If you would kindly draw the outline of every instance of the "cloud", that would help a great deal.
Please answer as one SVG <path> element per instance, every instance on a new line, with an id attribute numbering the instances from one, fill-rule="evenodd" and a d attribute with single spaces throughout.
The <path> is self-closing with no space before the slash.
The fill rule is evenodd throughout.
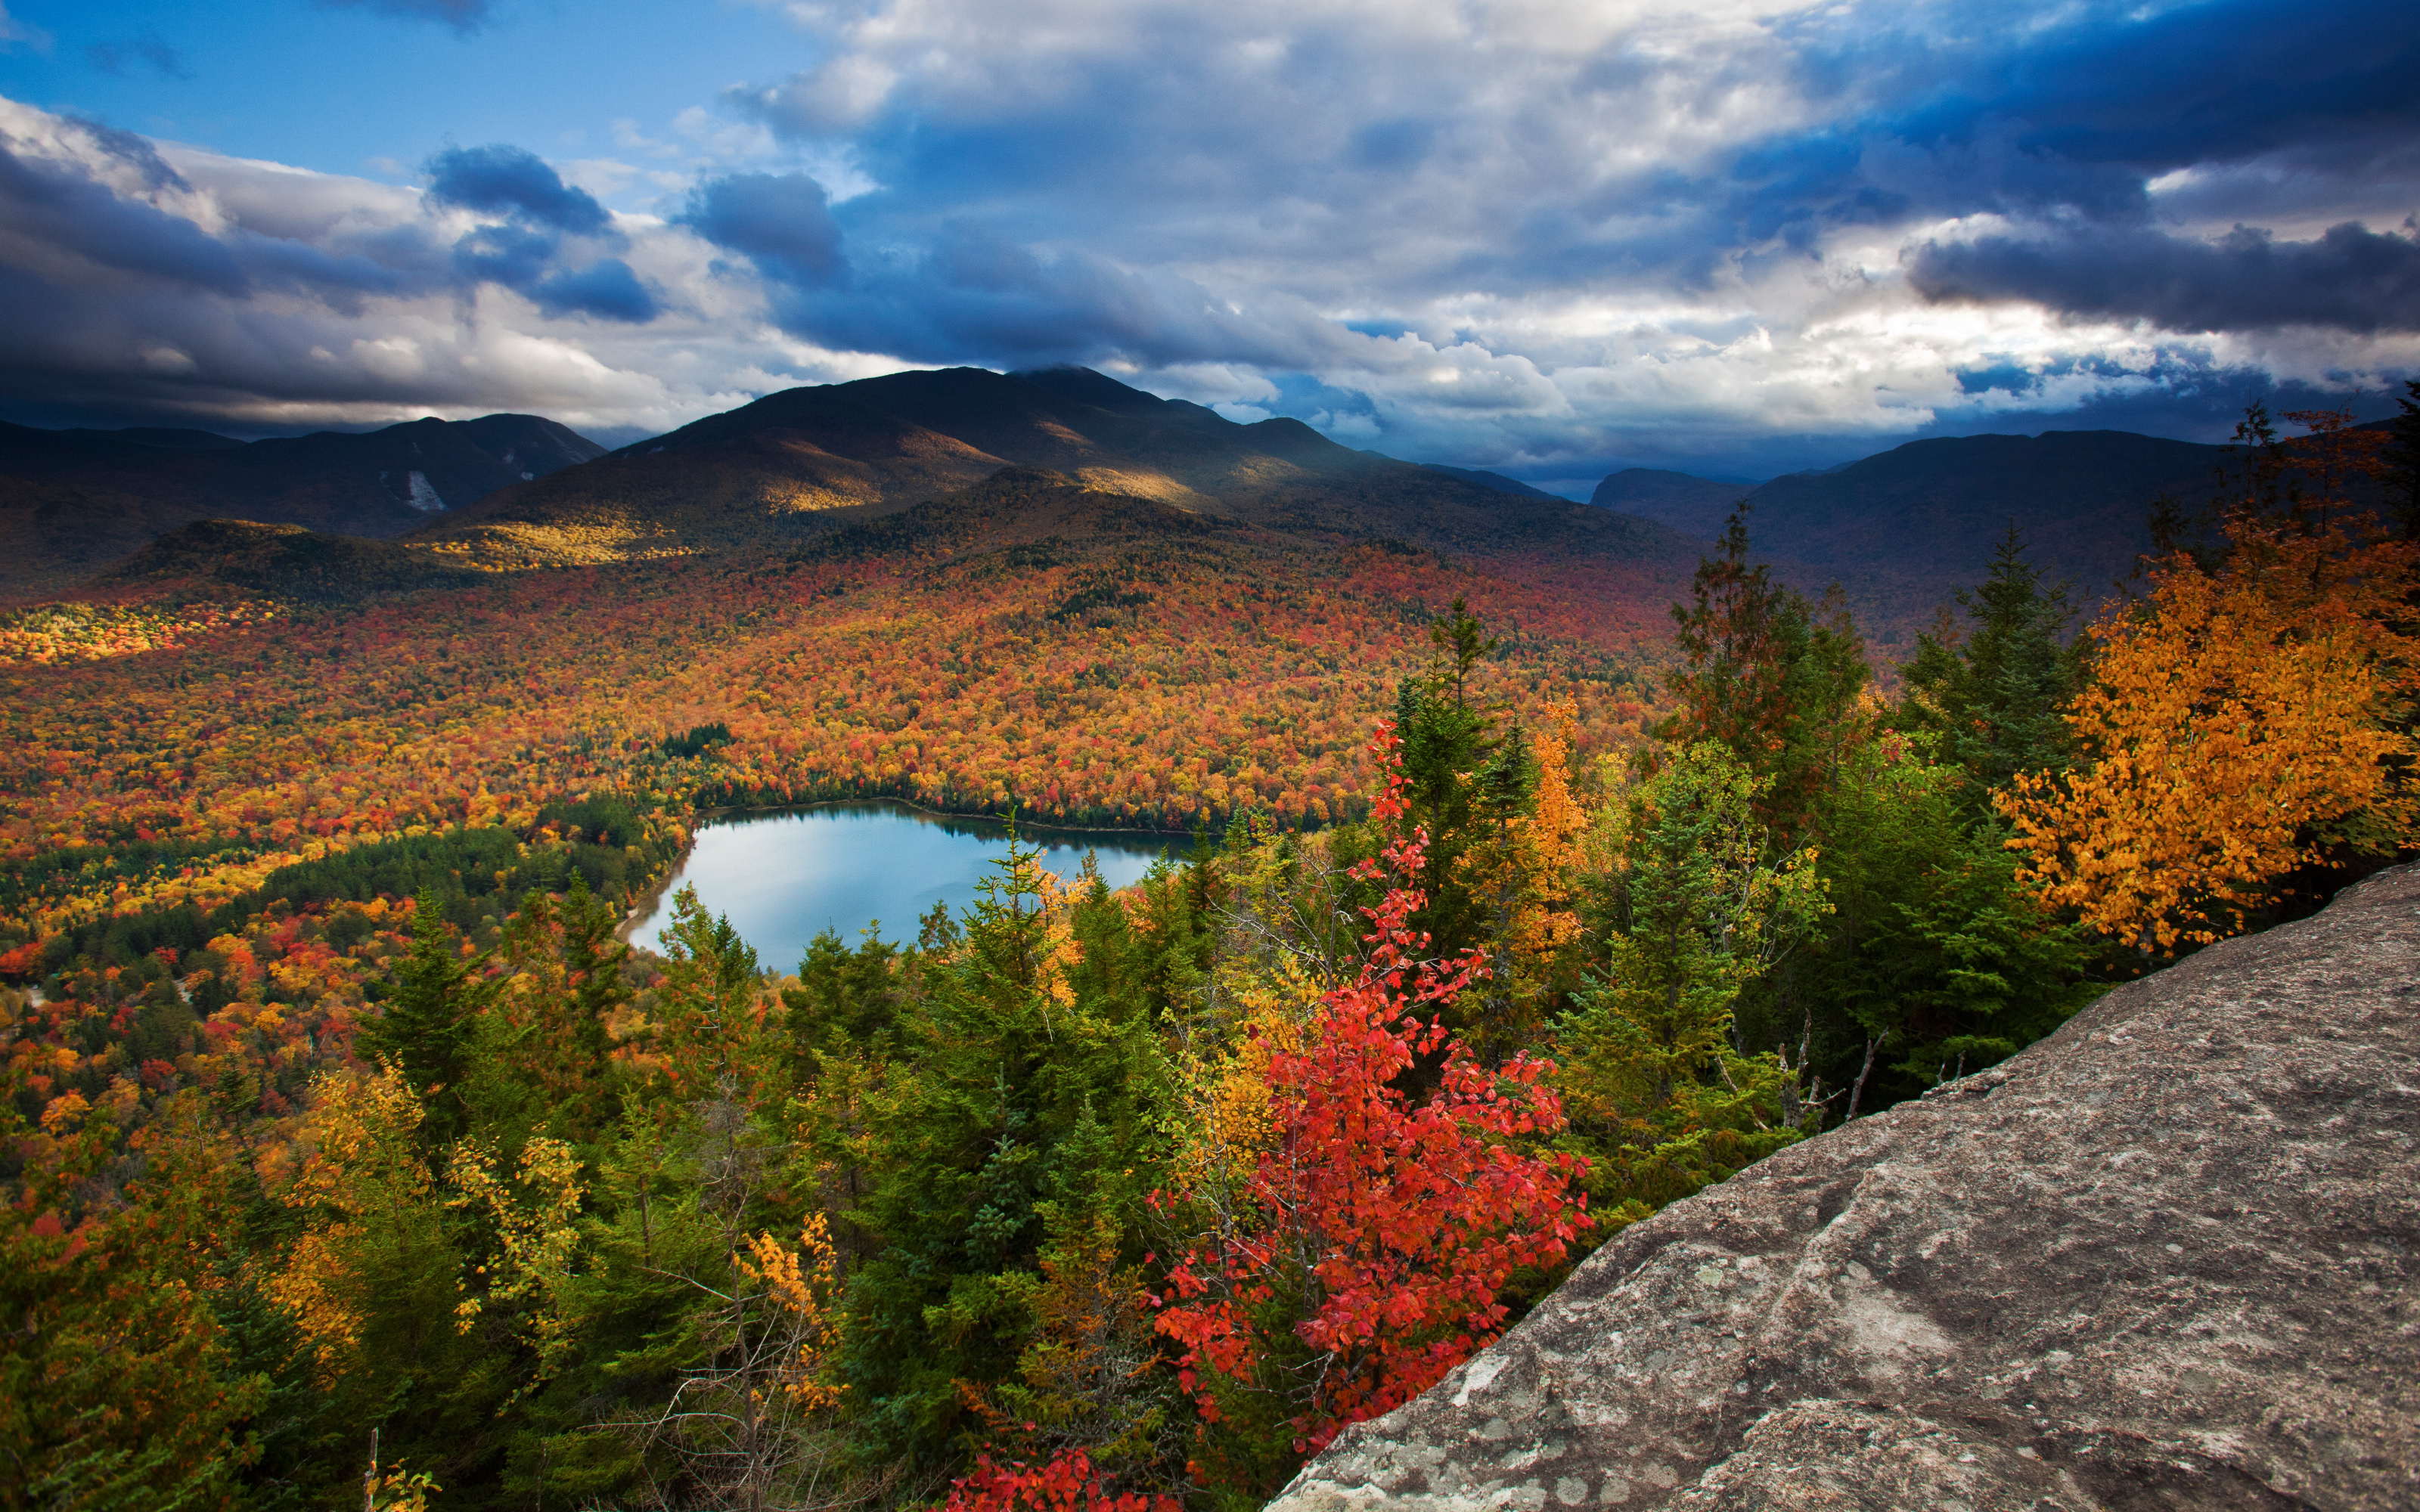
<path id="1" fill-rule="evenodd" d="M 320 4 L 330 8 L 357 8 L 399 19 L 434 22 L 467 36 L 482 27 L 491 19 L 492 8 L 488 0 L 319 0 Z"/>
<path id="2" fill-rule="evenodd" d="M 1926 299 L 1938 302 L 2024 300 L 2065 314 L 2142 320 L 2172 332 L 2257 331 L 2294 325 L 2329 326 L 2354 332 L 2420 332 L 2420 240 L 2344 222 L 2313 241 L 2278 241 L 2263 231 L 2242 227 L 2213 243 L 2152 231 L 2094 231 L 2049 241 L 1993 236 L 1963 242 L 1929 242 L 1915 251 L 1908 267 L 1912 283 Z"/>
<path id="3" fill-rule="evenodd" d="M 0 100 L 0 402 L 40 423 L 175 423 L 251 431 L 533 409 L 614 437 L 661 429 L 785 383 L 862 376 L 898 365 L 827 352 L 767 330 L 754 288 L 729 289 L 709 271 L 715 249 L 688 231 L 640 217 L 613 235 L 614 255 L 599 255 L 597 237 L 567 237 L 504 201 L 500 220 L 411 189 L 281 167 L 172 146 Z"/>
<path id="4" fill-rule="evenodd" d="M 609 217 L 595 196 L 566 184 L 554 168 L 527 149 L 502 143 L 479 147 L 444 149 L 428 159 L 429 194 L 438 202 L 481 211 L 508 213 L 556 231 L 577 234 L 595 234 L 607 228 Z"/>
<path id="5" fill-rule="evenodd" d="M 5 4 L 0 4 L 0 53 L 12 51 L 21 45 L 37 54 L 49 54 L 54 43 L 53 36 L 40 28 L 30 26 L 11 17 Z"/>
<path id="6" fill-rule="evenodd" d="M 580 314 L 635 325 L 652 321 L 659 313 L 659 306 L 625 260 L 605 257 L 577 271 L 559 271 L 535 283 L 525 290 L 549 316 Z"/>
<path id="7" fill-rule="evenodd" d="M 842 232 L 830 213 L 827 193 L 818 181 L 803 174 L 772 175 L 730 174 L 693 188 L 681 221 L 715 244 L 746 255 L 767 276 L 796 287 L 831 283 L 846 272 Z"/>
<path id="8" fill-rule="evenodd" d="M 97 41 L 85 47 L 85 55 L 89 65 L 105 73 L 121 76 L 136 62 L 146 64 L 163 79 L 188 80 L 194 76 L 181 53 L 165 42 L 154 29 L 147 28 L 136 38 Z"/>
<path id="9" fill-rule="evenodd" d="M 1308 421 L 1375 450 L 1559 479 L 1637 460 L 1741 475 L 1976 424 L 2034 429 L 2070 414 L 2171 415 L 2181 433 L 2207 434 L 2211 403 L 2252 381 L 2343 393 L 2420 370 L 2409 268 L 2420 174 L 2420 13 L 2380 0 L 2284 12 L 2251 0 L 1612 0 L 1588 7 L 1429 0 L 794 0 L 811 66 L 613 136 L 624 161 L 557 168 L 515 147 L 454 149 L 430 161 L 427 193 L 167 149 L 184 186 L 145 181 L 138 150 L 83 137 L 72 169 L 38 152 L 0 221 L 0 263 L 49 287 L 121 281 L 123 349 L 101 365 L 141 393 L 223 393 L 210 404 L 404 403 L 415 371 L 432 408 L 497 384 L 496 329 L 553 354 L 521 371 L 595 413 L 659 413 L 810 375 L 854 376 L 899 364 L 1088 363 L 1155 391 Z M 182 300 L 267 352 L 318 349 L 363 398 L 272 398 L 299 386 L 164 313 Z M 194 371 L 168 376 L 141 351 L 182 353 Z"/>

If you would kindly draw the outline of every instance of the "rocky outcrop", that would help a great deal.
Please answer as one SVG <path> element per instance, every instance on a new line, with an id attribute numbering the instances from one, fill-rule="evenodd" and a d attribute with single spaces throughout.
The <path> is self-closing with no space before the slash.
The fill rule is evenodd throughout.
<path id="1" fill-rule="evenodd" d="M 1342 1435 L 1274 1504 L 1280 1512 L 1463 1508 L 2029 1509 L 2420 1508 L 2420 1301 L 2411 1293 L 2420 1236 L 2420 868 L 2373 877 L 2314 918 L 2224 944 L 2114 993 L 2019 1057 L 1793 1148 L 1618 1235 L 1520 1325 L 1417 1401 Z"/>

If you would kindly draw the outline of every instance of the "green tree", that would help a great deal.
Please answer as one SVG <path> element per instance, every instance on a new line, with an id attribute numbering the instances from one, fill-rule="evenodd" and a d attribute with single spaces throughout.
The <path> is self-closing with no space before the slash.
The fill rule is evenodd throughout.
<path id="1" fill-rule="evenodd" d="M 1182 932 L 1140 937 L 1125 909 L 1093 874 L 1066 898 L 1038 864 L 1038 851 L 1015 843 L 965 918 L 958 940 L 922 964 L 925 995 L 902 1023 L 902 1050 L 866 1097 L 864 1143 L 872 1190 L 848 1217 L 880 1245 L 851 1280 L 845 1365 L 865 1456 L 929 1470 L 955 1464 L 1012 1419 L 1003 1389 L 1032 1390 L 1033 1349 L 1047 1332 L 1049 1266 L 1069 1274 L 1106 1228 L 1118 1249 L 1104 1273 L 1113 1275 L 1140 1257 L 1140 1202 L 1156 1182 L 1169 1075 L 1157 1027 L 1168 1007 L 1154 985 L 1185 981 L 1189 941 Z M 1183 879 L 1164 863 L 1144 885 L 1153 909 L 1179 906 Z"/>
<path id="2" fill-rule="evenodd" d="M 2067 585 L 2045 583 L 2040 570 L 2027 560 L 2021 532 L 2012 524 L 1997 548 L 1990 573 L 1981 586 L 1956 594 L 1972 629 L 1963 635 L 1946 609 L 1935 631 L 1918 636 L 1916 654 L 1900 669 L 1908 692 L 1894 717 L 1900 729 L 1937 732 L 1942 755 L 1964 770 L 1970 785 L 1963 803 L 1971 815 L 1988 812 L 1991 792 L 2006 789 L 2016 772 L 2062 772 L 2072 761 L 2075 748 L 2062 711 L 2089 677 L 2086 647 L 2071 632 L 2075 614 Z"/>
<path id="3" fill-rule="evenodd" d="M 1603 968 L 1583 987 L 1559 1035 L 1559 1081 L 1571 1124 L 1570 1146 L 1591 1158 L 1591 1209 L 1612 1223 L 1640 1217 L 1799 1138 L 1804 1131 L 1793 1070 L 1773 1052 L 1748 1054 L 1734 1036 L 1734 1007 L 1743 991 L 1806 938 L 1829 907 L 1808 851 L 1780 849 L 1757 810 L 1776 779 L 1756 774 L 1725 745 L 1708 739 L 1668 753 L 1654 775 L 1616 796 L 1600 817 L 1600 841 L 1617 860 L 1596 883 L 1586 911 L 1606 951 Z"/>
<path id="4" fill-rule="evenodd" d="M 422 1136 L 431 1148 L 442 1145 L 466 1128 L 467 1113 L 462 1092 L 480 1016 L 493 995 L 485 975 L 487 956 L 465 957 L 458 947 L 458 935 L 443 918 L 435 889 L 424 887 L 414 902 L 410 953 L 395 972 L 381 1015 L 364 1029 L 359 1046 L 367 1059 L 394 1061 L 411 1088 L 428 1101 Z"/>
<path id="5" fill-rule="evenodd" d="M 1869 678 L 1862 640 L 1836 586 L 1820 604 L 1773 579 L 1770 564 L 1749 563 L 1748 506 L 1743 500 L 1728 519 L 1717 556 L 1702 559 L 1692 581 L 1692 603 L 1672 609 L 1682 663 L 1666 675 L 1677 703 L 1657 733 L 1670 747 L 1685 748 L 1709 739 L 1722 743 L 1763 782 L 1756 801 L 1758 813 L 1785 836 L 1797 836 L 1846 745 L 1855 737 L 1857 698 Z"/>
<path id="6" fill-rule="evenodd" d="M 1487 902 L 1474 896 L 1463 862 L 1486 827 L 1478 779 L 1497 751 L 1494 708 L 1474 700 L 1470 684 L 1476 666 L 1498 646 L 1457 595 L 1450 615 L 1430 625 L 1433 656 L 1428 669 L 1400 685 L 1394 717 L 1404 779 L 1405 825 L 1424 828 L 1430 840 L 1418 884 L 1426 900 L 1411 924 L 1430 935 L 1434 953 L 1450 957 L 1481 941 L 1487 926 Z"/>

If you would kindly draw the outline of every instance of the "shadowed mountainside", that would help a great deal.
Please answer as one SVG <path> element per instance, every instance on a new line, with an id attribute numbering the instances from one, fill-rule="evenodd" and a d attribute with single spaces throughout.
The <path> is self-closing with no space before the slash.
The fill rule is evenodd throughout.
<path id="1" fill-rule="evenodd" d="M 1677 473 L 1635 469 L 1605 479 L 1591 501 L 1664 523 L 1704 540 L 1718 534 L 1733 502 L 1745 496 L 1754 555 L 1778 563 L 1787 578 L 1811 590 L 1836 580 L 1846 590 L 1879 650 L 1895 658 L 1955 587 L 1979 582 L 2011 523 L 2022 532 L 2033 560 L 2056 579 L 2072 579 L 2080 607 L 2108 599 L 2151 543 L 2147 523 L 2153 500 L 2164 492 L 2195 506 L 2211 497 L 2217 469 L 2231 458 L 2230 449 L 2111 430 L 1935 439 L 1913 442 L 1836 469 L 1786 475 L 1749 489 Z"/>
<path id="2" fill-rule="evenodd" d="M 1499 535 L 1535 544 L 1589 511 L 1568 501 L 1352 450 L 1289 418 L 1241 425 L 1190 402 L 1158 398 L 1086 369 L 1062 368 L 1009 375 L 962 368 L 898 374 L 845 384 L 789 390 L 629 448 L 575 471 L 506 488 L 473 508 L 427 524 L 413 538 L 498 563 L 592 563 L 793 545 L 856 517 L 884 513 L 977 484 L 1005 467 L 1047 469 L 1097 491 L 1156 501 L 1179 511 L 1226 515 L 1273 528 L 1477 545 Z M 1627 533 L 1661 551 L 1685 549 L 1677 534 L 1635 523 Z M 1591 522 L 1575 549 L 1594 549 L 1603 532 Z"/>
<path id="3" fill-rule="evenodd" d="M 465 586 L 488 576 L 420 547 L 313 532 L 300 526 L 264 524 L 242 520 L 206 519 L 188 523 L 149 545 L 95 581 L 95 588 L 131 591 L 145 598 L 211 598 L 257 595 L 279 599 L 331 603 L 427 588 Z"/>
<path id="4" fill-rule="evenodd" d="M 438 512 L 460 508 L 504 486 L 540 477 L 603 455 L 600 447 L 556 423 L 536 416 L 500 414 L 462 423 L 426 419 L 359 435 L 331 432 L 246 443 L 201 430 L 54 431 L 0 424 L 0 600 L 25 600 L 54 594 L 191 520 L 227 517 L 299 526 L 336 535 L 388 537 L 401 534 Z"/>

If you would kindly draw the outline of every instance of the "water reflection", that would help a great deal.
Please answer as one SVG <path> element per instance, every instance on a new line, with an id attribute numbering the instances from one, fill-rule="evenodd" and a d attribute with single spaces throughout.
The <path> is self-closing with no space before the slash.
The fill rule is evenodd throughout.
<path id="1" fill-rule="evenodd" d="M 628 934 L 633 943 L 659 949 L 659 933 L 670 922 L 672 895 L 682 884 L 692 885 L 708 913 L 725 914 L 768 970 L 794 970 L 810 940 L 828 927 L 853 943 L 860 931 L 877 922 L 882 938 L 912 942 L 919 918 L 940 901 L 959 911 L 974 901 L 977 884 L 1007 852 L 1007 827 L 992 822 L 932 816 L 893 805 L 868 803 L 725 815 L 700 825 L 691 849 L 648 916 Z M 1138 881 L 1164 849 L 1180 859 L 1188 846 L 1186 838 L 1133 832 L 1076 832 L 1020 827 L 1023 842 L 1046 846 L 1041 864 L 1067 879 L 1076 876 L 1089 849 L 1111 887 Z"/>

